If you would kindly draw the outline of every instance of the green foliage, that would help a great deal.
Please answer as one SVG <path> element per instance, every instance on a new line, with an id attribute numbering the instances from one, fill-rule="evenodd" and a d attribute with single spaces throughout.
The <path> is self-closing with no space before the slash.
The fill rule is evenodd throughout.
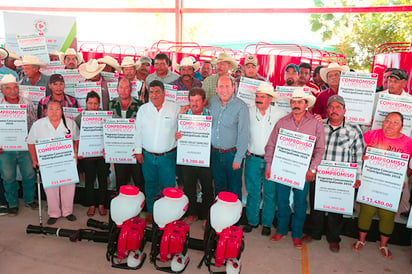
<path id="1" fill-rule="evenodd" d="M 375 48 L 383 43 L 394 42 L 410 42 L 412 39 L 412 13 L 385 13 L 335 14 L 312 14 L 309 19 L 313 32 L 322 32 L 323 42 L 329 41 L 336 42 L 335 48 L 337 52 L 341 53 L 347 57 L 347 63 L 351 68 L 358 69 L 366 69 L 370 71 L 373 59 Z M 340 0 L 329 1 L 313 0 L 316 7 L 324 7 L 331 6 L 335 7 L 366 6 L 385 6 L 406 5 L 410 5 L 410 0 L 378 0 L 372 1 Z"/>

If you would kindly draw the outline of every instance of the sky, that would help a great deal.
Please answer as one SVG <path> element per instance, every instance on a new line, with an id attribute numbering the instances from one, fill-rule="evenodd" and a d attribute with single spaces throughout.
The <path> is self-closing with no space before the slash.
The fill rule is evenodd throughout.
<path id="1" fill-rule="evenodd" d="M 183 14 L 183 41 L 196 42 L 202 45 L 221 43 L 229 43 L 239 41 L 247 41 L 256 42 L 260 41 L 305 44 L 315 44 L 321 46 L 328 46 L 322 42 L 320 33 L 311 33 L 311 27 L 309 23 L 309 14 Z M 104 43 L 113 43 L 149 47 L 154 43 L 160 40 L 175 41 L 175 19 L 174 14 L 103 13 L 95 12 L 84 13 L 46 12 L 39 13 L 66 16 L 75 16 L 77 21 L 77 35 L 79 41 L 98 41 Z M 53 0 L 36 0 L 36 7 L 109 8 L 140 8 L 144 7 L 157 8 L 173 8 L 176 0 L 86 0 L 57 1 Z M 250 8 L 252 2 L 254 8 L 298 8 L 313 7 L 313 0 L 274 1 L 264 0 L 210 0 L 206 1 L 190 0 L 183 0 L 183 8 Z M 26 7 L 33 6 L 33 0 L 10 1 L 0 0 L 0 6 L 17 6 Z M 0 16 L 0 37 L 4 37 L 3 12 Z"/>

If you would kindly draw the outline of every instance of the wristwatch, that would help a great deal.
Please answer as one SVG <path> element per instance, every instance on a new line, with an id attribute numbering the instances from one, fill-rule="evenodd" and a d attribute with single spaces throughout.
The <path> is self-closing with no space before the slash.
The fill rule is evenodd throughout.
<path id="1" fill-rule="evenodd" d="M 314 174 L 316 174 L 317 170 L 315 169 L 310 169 L 310 171 Z"/>

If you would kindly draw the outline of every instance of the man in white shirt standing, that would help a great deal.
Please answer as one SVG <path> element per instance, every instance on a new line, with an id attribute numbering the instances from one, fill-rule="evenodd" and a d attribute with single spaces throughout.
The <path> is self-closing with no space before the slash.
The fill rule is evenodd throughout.
<path id="1" fill-rule="evenodd" d="M 149 215 L 146 219 L 149 223 L 152 218 L 154 200 L 162 191 L 165 187 L 175 187 L 176 167 L 176 146 L 175 133 L 178 128 L 178 116 L 181 108 L 176 104 L 165 100 L 165 92 L 163 83 L 158 80 L 153 80 L 149 86 L 149 102 L 140 107 L 136 117 L 136 141 L 135 156 L 138 162 L 142 164 L 143 175 L 145 180 L 145 184 L 146 202 Z"/>
<path id="2" fill-rule="evenodd" d="M 250 232 L 259 225 L 259 215 L 261 196 L 261 190 L 263 184 L 263 200 L 262 217 L 261 221 L 262 225 L 262 235 L 267 236 L 271 235 L 271 228 L 275 213 L 275 190 L 276 184 L 265 179 L 265 166 L 266 164 L 264 160 L 265 146 L 274 126 L 278 120 L 287 114 L 284 110 L 271 105 L 271 102 L 279 100 L 279 96 L 274 90 L 272 85 L 268 83 L 262 83 L 258 88 L 256 92 L 255 105 L 249 108 L 250 125 L 249 130 L 250 134 L 247 154 L 245 166 L 245 182 L 248 195 L 247 197 L 246 212 L 248 224 L 243 227 L 244 232 Z"/>

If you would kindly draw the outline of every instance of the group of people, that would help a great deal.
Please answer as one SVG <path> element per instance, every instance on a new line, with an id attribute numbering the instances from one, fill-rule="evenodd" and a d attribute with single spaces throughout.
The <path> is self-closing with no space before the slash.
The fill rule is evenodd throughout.
<path id="1" fill-rule="evenodd" d="M 239 74 L 239 64 L 228 54 L 222 53 L 217 57 L 215 70 L 213 62 L 206 61 L 201 64 L 191 57 L 184 57 L 179 64 L 173 66 L 180 74 L 170 71 L 171 61 L 165 53 L 158 53 L 153 60 L 142 55 L 136 63 L 132 57 L 125 57 L 120 64 L 109 55 L 97 60 L 93 59 L 80 65 L 82 58 L 73 48 L 58 56 L 67 69 L 77 69 L 87 81 L 101 82 L 101 97 L 95 92 L 89 92 L 86 99 L 86 110 L 99 110 L 101 101 L 104 110 L 112 110 L 114 118 L 136 119 L 136 143 L 133 152 L 138 164 L 115 164 L 116 188 L 131 181 L 146 194 L 147 215 L 145 221 L 152 222 L 153 203 L 165 187 L 176 187 L 176 176 L 189 200 L 188 213 L 184 221 L 190 224 L 198 219 L 205 219 L 210 206 L 219 192 L 230 191 L 242 199 L 243 174 L 247 192 L 246 213 L 248 222 L 242 229 L 247 233 L 262 224 L 262 235 L 269 237 L 274 218 L 278 218 L 276 232 L 270 239 L 276 243 L 288 235 L 290 218 L 292 218 L 292 243 L 299 250 L 307 242 L 321 239 L 325 212 L 313 210 L 317 166 L 324 160 L 358 164 L 356 187 L 361 184 L 361 168 L 366 147 L 373 147 L 412 155 L 412 139 L 402 133 L 403 115 L 399 112 L 390 113 L 386 118 L 381 129 L 369 131 L 345 120 L 346 105 L 344 99 L 338 95 L 340 75 L 350 69 L 335 63 L 315 68 L 312 76 L 312 66 L 306 63 L 286 65 L 284 79 L 287 86 L 297 86 L 289 98 L 290 114 L 276 105 L 279 96 L 265 78 L 258 74 L 259 66 L 257 57 L 253 55 L 247 56 Z M 72 135 L 75 157 L 84 172 L 88 206 L 87 216 L 93 216 L 97 207 L 99 215 L 106 215 L 105 203 L 109 166 L 102 157 L 85 158 L 77 157 L 81 116 L 74 121 L 64 117 L 63 107 L 79 107 L 77 99 L 65 93 L 65 80 L 61 74 L 46 76 L 39 69 L 47 65 L 33 56 L 14 57 L 17 68 L 22 67 L 23 75 L 1 64 L 0 74 L 5 74 L 0 83 L 3 96 L 0 100 L 0 104 L 23 104 L 27 105 L 28 151 L 0 151 L 0 169 L 2 180 L 0 191 L 0 213 L 17 214 L 19 206 L 17 192 L 16 163 L 19 167 L 22 175 L 23 199 L 26 206 L 35 209 L 35 169 L 39 165 L 34 144 L 37 139 Z M 273 159 L 280 128 L 315 136 L 316 140 L 309 168 L 306 172 L 304 188 L 300 190 L 270 180 Z M 176 166 L 176 153 L 177 141 L 183 136 L 178 130 L 178 116 L 184 114 L 212 116 L 211 153 L 210 167 Z M 358 252 L 366 244 L 365 238 L 376 210 L 380 218 L 379 230 L 381 235 L 380 250 L 383 256 L 388 258 L 392 256 L 387 244 L 393 230 L 395 213 L 382 209 L 362 204 L 359 215 L 360 238 L 351 247 Z M 71 221 L 77 220 L 73 214 L 74 184 L 46 189 L 49 217 L 48 224 L 53 225 L 61 215 Z M 392 69 L 384 78 L 381 92 L 403 96 L 411 96 L 403 90 L 409 75 L 401 69 Z M 331 251 L 338 253 L 342 223 L 342 214 L 328 213 L 326 237 Z M 240 76 L 262 81 L 257 89 L 254 104 L 250 107 L 235 95 L 240 81 Z M 32 102 L 19 95 L 19 85 L 45 86 L 47 96 L 41 99 L 36 110 Z M 166 99 L 165 84 L 175 85 L 178 90 L 188 90 L 188 106 L 180 106 Z M 117 84 L 118 97 L 109 101 L 107 82 L 101 71 L 123 74 Z M 308 193 L 311 200 L 310 233 L 302 234 L 306 217 Z M 132 81 L 141 81 L 141 87 L 136 98 L 132 96 Z M 6 60 L 13 55 L 1 48 L 1 59 Z M 293 191 L 293 214 L 288 200 Z M 202 194 L 200 207 L 197 202 L 199 190 Z M 100 189 L 93 188 L 97 176 Z M 305 93 L 303 87 L 310 88 L 311 94 Z M 259 219 L 261 200 L 263 213 Z M 149 74 L 152 64 L 155 72 Z"/>

